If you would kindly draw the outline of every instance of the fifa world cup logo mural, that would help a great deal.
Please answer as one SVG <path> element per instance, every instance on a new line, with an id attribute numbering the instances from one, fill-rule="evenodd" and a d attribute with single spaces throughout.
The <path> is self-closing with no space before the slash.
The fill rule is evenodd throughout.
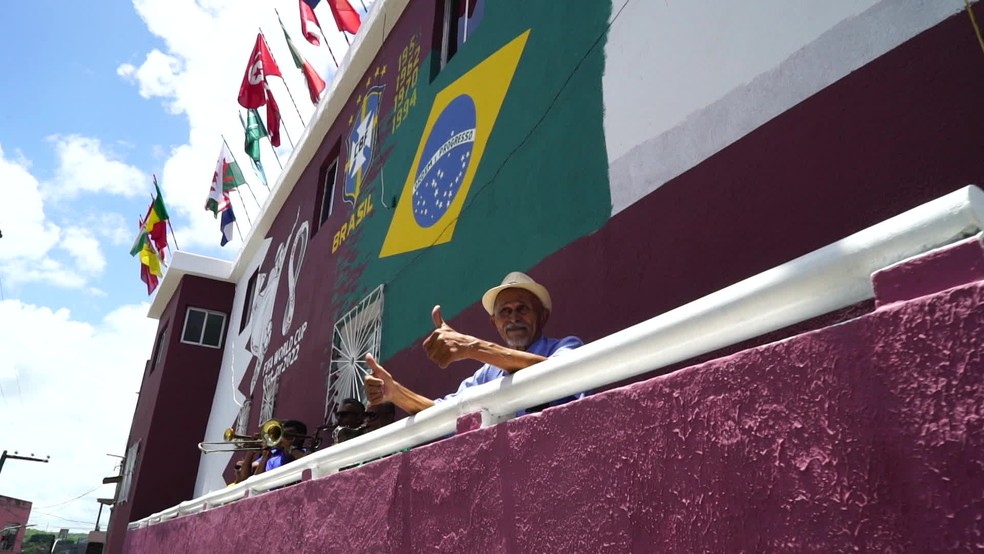
<path id="1" fill-rule="evenodd" d="M 247 400 L 242 407 L 236 428 L 244 433 L 261 374 L 263 378 L 261 407 L 258 422 L 263 422 L 272 417 L 278 389 L 280 376 L 296 361 L 307 326 L 307 321 L 293 327 L 297 280 L 304 260 L 309 239 L 309 221 L 299 223 L 300 209 L 287 240 L 278 246 L 274 258 L 273 266 L 268 273 L 258 273 L 253 296 L 249 327 L 249 351 L 255 359 Z M 280 326 L 280 334 L 284 339 L 274 352 L 269 352 L 274 334 L 273 315 L 285 263 L 288 295 L 283 319 Z"/>

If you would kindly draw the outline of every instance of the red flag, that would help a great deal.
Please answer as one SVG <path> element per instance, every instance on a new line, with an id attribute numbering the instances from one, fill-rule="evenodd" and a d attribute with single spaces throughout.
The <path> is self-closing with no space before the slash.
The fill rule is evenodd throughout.
<path id="1" fill-rule="evenodd" d="M 347 0 L 325 0 L 329 6 L 339 31 L 345 31 L 353 34 L 357 33 L 361 24 L 361 19 L 359 15 Z"/>
<path id="2" fill-rule="evenodd" d="M 318 29 L 323 34 L 320 24 L 312 8 L 303 0 L 298 0 L 300 9 L 301 28 L 303 36 L 312 44 L 316 46 L 320 46 L 320 39 L 316 33 L 308 26 L 313 23 Z"/>
<path id="3" fill-rule="evenodd" d="M 295 46 L 286 30 L 281 24 L 283 32 L 294 62 L 297 68 L 301 70 L 305 77 L 312 103 L 317 105 L 321 94 L 325 87 L 325 81 L 319 76 L 310 63 L 306 61 L 301 53 Z"/>
<path id="4" fill-rule="evenodd" d="M 141 265 L 141 280 L 145 283 L 147 287 L 147 292 L 149 296 L 157 287 L 159 283 L 158 277 L 151 272 L 148 266 L 144 265 Z"/>
<path id="5" fill-rule="evenodd" d="M 280 136 L 280 115 L 279 108 L 272 94 L 267 95 L 266 109 L 268 133 L 270 142 L 275 147 L 279 147 L 281 143 Z"/>
<path id="6" fill-rule="evenodd" d="M 265 105 L 267 97 L 266 76 L 282 76 L 280 70 L 268 49 L 262 34 L 258 34 L 255 45 L 245 72 L 238 99 L 240 105 L 247 109 L 256 108 Z"/>

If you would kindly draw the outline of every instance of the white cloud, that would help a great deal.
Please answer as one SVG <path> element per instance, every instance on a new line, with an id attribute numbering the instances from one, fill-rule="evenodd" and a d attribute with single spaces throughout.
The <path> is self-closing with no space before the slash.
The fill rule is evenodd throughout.
<path id="1" fill-rule="evenodd" d="M 155 49 L 148 53 L 144 62 L 138 69 L 130 64 L 123 64 L 116 70 L 119 75 L 139 84 L 139 94 L 145 98 L 173 96 L 175 91 L 175 78 L 181 70 L 181 63 L 177 58 L 164 54 L 159 50 Z M 170 106 L 170 110 L 173 114 L 178 112 L 176 107 Z"/>
<path id="2" fill-rule="evenodd" d="M 0 147 L 0 195 L 4 200 L 0 205 L 0 230 L 3 234 L 0 252 L 0 272 L 6 286 L 15 287 L 27 283 L 43 283 L 64 288 L 85 288 L 88 278 L 101 274 L 105 268 L 106 261 L 97 238 L 85 227 L 61 228 L 47 217 L 40 183 L 28 170 L 29 164 L 22 160 L 15 161 L 6 158 Z M 123 218 L 117 214 L 104 214 L 98 218 L 115 226 L 96 226 L 103 233 L 114 234 L 114 240 L 123 240 L 121 233 Z"/>
<path id="3" fill-rule="evenodd" d="M 60 235 L 59 227 L 46 219 L 38 180 L 28 171 L 29 163 L 23 160 L 12 160 L 5 157 L 2 146 L 0 146 L 0 199 L 0 230 L 3 234 L 2 243 L 0 250 L 0 267 L 5 262 L 16 259 L 35 260 L 43 258 L 59 239 Z"/>
<path id="4" fill-rule="evenodd" d="M 99 274 L 105 269 L 106 261 L 101 251 L 99 243 L 89 230 L 77 227 L 73 227 L 65 230 L 61 246 L 74 260 L 78 269 L 88 274 Z"/>
<path id="5" fill-rule="evenodd" d="M 102 478 L 115 473 L 114 467 L 118 460 L 104 455 L 123 453 L 147 355 L 156 331 L 156 322 L 147 318 L 147 304 L 122 306 L 94 324 L 74 320 L 69 311 L 51 309 L 8 299 L 0 302 L 0 363 L 0 419 L 11 429 L 24 430 L 8 435 L 4 449 L 51 459 L 47 464 L 9 460 L 3 468 L 5 495 L 33 501 L 32 520 L 45 519 L 43 513 L 54 513 L 63 518 L 94 523 L 98 507 L 95 498 L 112 496 L 113 486 L 100 486 Z M 52 519 L 52 525 L 79 529 L 87 526 Z M 83 498 L 57 507 L 50 507 L 92 490 L 97 489 Z M 36 430 L 47 430 L 47 439 L 42 438 Z M 103 525 L 109 520 L 104 512 Z"/>
<path id="6" fill-rule="evenodd" d="M 75 135 L 57 136 L 48 137 L 54 143 L 59 165 L 52 181 L 44 184 L 43 190 L 46 199 L 60 202 L 74 197 L 81 193 L 105 193 L 133 197 L 145 193 L 148 177 L 140 170 L 119 160 L 115 154 L 104 148 L 99 139 Z"/>
<path id="7" fill-rule="evenodd" d="M 82 218 L 82 227 L 95 230 L 98 236 L 109 241 L 114 246 L 130 246 L 136 234 L 137 224 L 136 215 L 129 223 L 121 214 L 108 212 L 101 213 L 89 213 Z"/>

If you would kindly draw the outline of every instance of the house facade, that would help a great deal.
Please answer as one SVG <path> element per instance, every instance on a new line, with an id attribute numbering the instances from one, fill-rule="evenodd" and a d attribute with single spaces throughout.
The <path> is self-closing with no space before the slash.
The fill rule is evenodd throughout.
<path id="1" fill-rule="evenodd" d="M 219 440 L 226 427 L 251 434 L 268 418 L 300 419 L 311 429 L 328 422 L 340 399 L 363 396 L 364 356 L 372 352 L 405 385 L 431 398 L 450 393 L 477 365 L 462 362 L 440 371 L 426 359 L 419 342 L 432 330 L 431 309 L 438 304 L 450 326 L 491 341 L 498 338 L 478 300 L 509 271 L 522 270 L 548 287 L 554 300 L 547 335 L 577 335 L 587 343 L 696 299 L 968 184 L 984 182 L 984 111 L 979 109 L 984 59 L 962 1 L 853 0 L 774 2 L 754 8 L 729 2 L 707 4 L 630 1 L 567 2 L 380 0 L 374 4 L 340 71 L 326 93 L 234 263 L 177 252 L 149 314 L 160 321 L 128 444 L 129 483 L 114 509 L 109 548 L 119 548 L 128 522 L 224 486 L 231 473 L 232 453 L 199 454 L 197 442 Z"/>

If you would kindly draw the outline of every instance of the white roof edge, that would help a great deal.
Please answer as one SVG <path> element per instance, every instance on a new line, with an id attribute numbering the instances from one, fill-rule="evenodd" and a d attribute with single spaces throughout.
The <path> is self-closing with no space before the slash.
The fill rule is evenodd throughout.
<path id="1" fill-rule="evenodd" d="M 336 73 L 278 178 L 260 213 L 248 233 L 243 246 L 233 263 L 176 250 L 149 309 L 148 317 L 157 320 L 164 311 L 183 276 L 189 274 L 229 282 L 238 282 L 246 267 L 256 254 L 271 226 L 302 173 L 315 157 L 324 137 L 346 105 L 350 96 L 362 81 L 362 76 L 371 64 L 410 1 L 406 0 L 379 0 L 373 4 L 352 44 L 342 60 Z"/>
<path id="2" fill-rule="evenodd" d="M 177 250 L 172 257 L 165 278 L 161 280 L 157 293 L 151 304 L 148 315 L 151 319 L 159 319 L 169 303 L 170 299 L 184 275 L 192 275 L 225 282 L 235 282 L 232 277 L 233 271 L 233 262 Z"/>

